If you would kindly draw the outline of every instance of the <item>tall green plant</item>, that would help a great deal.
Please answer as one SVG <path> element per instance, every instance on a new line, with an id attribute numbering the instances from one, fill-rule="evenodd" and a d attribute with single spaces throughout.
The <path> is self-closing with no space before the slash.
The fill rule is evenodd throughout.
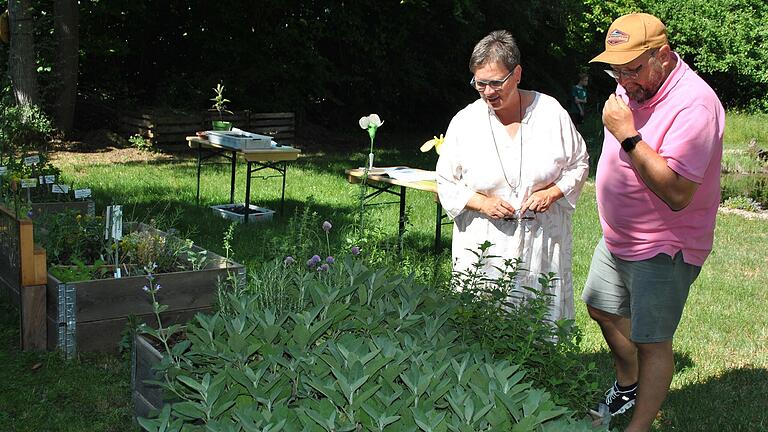
<path id="1" fill-rule="evenodd" d="M 16 158 L 34 152 L 45 152 L 49 141 L 54 130 L 50 119 L 40 108 L 34 105 L 20 105 L 1 103 L 0 108 L 0 164 L 7 163 Z"/>
<path id="2" fill-rule="evenodd" d="M 164 361 L 161 368 L 168 394 L 179 398 L 165 407 L 157 418 L 138 420 L 146 430 L 184 430 L 196 424 L 214 430 L 277 430 L 337 431 L 434 430 L 479 431 L 504 430 L 557 430 L 580 431 L 593 430 L 587 417 L 556 404 L 549 393 L 532 387 L 523 368 L 496 357 L 475 340 L 462 336 L 465 319 L 461 319 L 463 301 L 457 296 L 432 290 L 385 268 L 376 271 L 366 266 L 358 256 L 349 256 L 324 270 L 295 261 L 285 265 L 285 271 L 303 275 L 303 307 L 281 311 L 265 307 L 256 294 L 227 297 L 228 306 L 212 316 L 199 315 L 186 327 L 187 341 L 182 348 L 169 347 L 177 361 Z M 504 318 L 525 323 L 524 332 L 547 325 L 517 313 Z"/>
<path id="3" fill-rule="evenodd" d="M 572 319 L 553 322 L 548 318 L 551 302 L 551 289 L 557 278 L 554 273 L 538 275 L 539 287 L 516 287 L 519 274 L 526 272 L 523 261 L 516 259 L 505 260 L 498 277 L 489 278 L 484 271 L 486 260 L 495 257 L 488 254 L 491 243 L 485 242 L 472 251 L 477 258 L 469 270 L 453 274 L 453 289 L 460 293 L 461 306 L 456 318 L 466 343 L 475 342 L 497 357 L 504 358 L 526 370 L 534 385 L 551 391 L 557 403 L 566 405 L 579 410 L 587 410 L 599 392 L 596 364 L 582 362 L 579 346 L 583 334 Z M 517 320 L 511 317 L 524 317 Z"/>

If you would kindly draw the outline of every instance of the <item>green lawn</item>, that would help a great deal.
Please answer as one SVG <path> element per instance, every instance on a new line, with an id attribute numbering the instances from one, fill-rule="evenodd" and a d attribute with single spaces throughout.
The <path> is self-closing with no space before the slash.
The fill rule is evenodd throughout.
<path id="1" fill-rule="evenodd" d="M 663 431 L 755 431 L 768 429 L 768 402 L 764 396 L 768 383 L 768 325 L 764 308 L 768 303 L 768 221 L 721 214 L 718 218 L 715 248 L 693 289 L 675 342 L 677 368 L 670 395 L 654 430 Z M 129 368 L 117 358 L 90 355 L 69 363 L 52 354 L 19 353 L 16 311 L 0 300 L 0 341 L 0 380 L 6 384 L 0 398 L 0 431 L 131 431 L 129 384 Z M 229 180 L 226 166 L 204 168 L 200 206 L 195 206 L 195 167 L 192 159 L 176 159 L 171 162 L 111 164 L 78 164 L 62 166 L 68 181 L 92 187 L 100 209 L 107 204 L 124 204 L 128 214 L 139 220 L 176 219 L 176 226 L 204 247 L 220 253 L 227 222 L 214 216 L 206 206 L 229 201 Z M 321 219 L 333 222 L 332 247 L 335 251 L 349 246 L 344 240 L 354 220 L 358 188 L 346 182 L 342 170 L 363 163 L 365 142 L 361 134 L 359 151 L 353 154 L 326 148 L 326 153 L 306 154 L 289 167 L 286 195 L 286 212 L 271 222 L 236 227 L 233 257 L 253 269 L 278 256 L 285 242 L 292 241 L 286 217 L 309 206 Z M 431 251 L 434 231 L 434 201 L 429 193 L 410 192 L 408 198 L 408 227 L 403 255 L 396 257 L 397 205 L 371 207 L 371 218 L 384 245 L 375 259 L 418 275 L 422 281 L 446 280 L 451 260 L 446 251 L 436 257 Z M 600 237 L 593 183 L 586 185 L 574 218 L 574 278 L 577 299 L 585 279 L 594 246 Z M 585 362 L 594 361 L 601 370 L 601 386 L 608 386 L 613 380 L 610 358 L 596 324 L 591 322 L 581 301 L 577 300 L 577 324 L 585 331 L 582 345 Z M 378 165 L 404 164 L 428 168 L 434 166 L 436 155 L 419 153 L 417 141 L 405 151 L 384 150 L 377 152 Z M 253 202 L 276 210 L 279 203 L 279 179 L 254 180 Z M 768 138 L 765 123 L 754 121 L 755 133 L 762 139 Z M 442 240 L 446 250 L 450 243 L 450 227 L 445 227 Z M 752 118 L 736 116 L 735 124 L 752 124 Z M 243 197 L 244 183 L 241 175 L 236 196 Z M 738 140 L 750 139 L 752 132 L 736 135 Z M 593 155 L 600 139 L 591 138 Z M 626 418 L 617 420 L 618 427 L 626 423 Z"/>

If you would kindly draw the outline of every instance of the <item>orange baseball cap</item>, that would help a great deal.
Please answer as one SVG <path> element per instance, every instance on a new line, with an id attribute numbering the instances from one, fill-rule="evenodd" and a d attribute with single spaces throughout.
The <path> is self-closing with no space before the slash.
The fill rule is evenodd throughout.
<path id="1" fill-rule="evenodd" d="M 615 20 L 609 28 L 605 41 L 605 51 L 589 61 L 618 65 L 629 63 L 638 57 L 648 49 L 661 47 L 668 44 L 665 25 L 659 19 L 652 15 L 644 13 L 635 13 L 622 16 Z"/>

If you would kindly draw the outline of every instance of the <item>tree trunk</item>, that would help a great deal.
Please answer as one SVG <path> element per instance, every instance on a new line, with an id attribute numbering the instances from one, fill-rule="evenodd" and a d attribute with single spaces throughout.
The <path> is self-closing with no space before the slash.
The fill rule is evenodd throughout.
<path id="1" fill-rule="evenodd" d="M 57 75 L 59 79 L 59 86 L 56 97 L 55 118 L 57 128 L 66 133 L 72 130 L 77 94 L 79 59 L 79 14 L 77 0 L 54 0 L 54 29 L 57 46 Z"/>
<path id="2" fill-rule="evenodd" d="M 9 73 L 16 101 L 20 105 L 39 104 L 39 99 L 35 58 L 34 32 L 31 10 L 31 0 L 9 0 L 8 4 L 9 10 L 10 41 L 9 62 Z"/>

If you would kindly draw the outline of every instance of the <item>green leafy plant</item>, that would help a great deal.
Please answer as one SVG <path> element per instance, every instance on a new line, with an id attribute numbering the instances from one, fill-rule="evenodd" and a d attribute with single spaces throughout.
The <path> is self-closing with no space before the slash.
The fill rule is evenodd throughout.
<path id="1" fill-rule="evenodd" d="M 515 291 L 515 283 L 519 274 L 526 271 L 521 260 L 505 260 L 500 276 L 489 279 L 482 270 L 485 266 L 485 260 L 493 257 L 487 254 L 492 243 L 484 242 L 473 253 L 477 258 L 469 270 L 455 274 L 453 279 L 454 289 L 460 293 L 461 308 L 457 317 L 465 341 L 475 341 L 496 356 L 504 358 L 526 370 L 534 385 L 551 391 L 556 402 L 578 410 L 586 410 L 599 393 L 597 371 L 595 363 L 584 363 L 580 355 L 579 344 L 583 336 L 573 320 L 550 321 L 547 317 L 552 298 L 548 291 L 557 278 L 553 273 L 540 275 L 538 280 L 540 288 L 522 286 L 522 291 Z M 509 319 L 518 316 L 526 319 Z"/>
<path id="2" fill-rule="evenodd" d="M 728 198 L 723 202 L 723 206 L 727 208 L 743 210 L 753 212 L 757 212 L 761 210 L 761 207 L 759 203 L 753 199 L 749 197 L 740 195 L 734 196 Z"/>
<path id="3" fill-rule="evenodd" d="M 167 327 L 163 325 L 163 320 L 161 314 L 168 309 L 168 306 L 159 303 L 157 297 L 157 292 L 161 290 L 162 286 L 156 282 L 154 272 L 157 268 L 155 264 L 151 264 L 144 268 L 147 284 L 142 288 L 151 298 L 154 316 L 157 323 L 157 328 L 150 327 L 144 323 L 138 326 L 138 332 L 150 335 L 160 342 L 164 348 L 166 353 L 170 355 L 169 359 L 171 363 L 178 367 L 179 365 L 179 357 L 175 354 L 182 351 L 189 345 L 186 341 L 174 346 L 173 351 L 170 344 L 172 337 L 184 329 L 181 324 L 174 324 Z"/>
<path id="4" fill-rule="evenodd" d="M 135 134 L 127 138 L 132 147 L 136 148 L 137 150 L 144 151 L 151 151 L 154 149 L 152 141 L 149 139 L 145 138 L 139 134 Z"/>
<path id="5" fill-rule="evenodd" d="M 104 238 L 104 222 L 103 217 L 84 215 L 72 210 L 67 210 L 62 212 L 45 215 L 41 217 L 35 227 L 37 231 L 36 239 L 41 242 L 46 251 L 49 262 L 64 265 L 77 265 L 78 261 L 85 263 L 95 263 L 107 255 L 108 247 Z"/>
<path id="6" fill-rule="evenodd" d="M 223 120 L 223 113 L 233 114 L 233 112 L 227 109 L 227 104 L 232 101 L 224 97 L 224 88 L 223 83 L 219 83 L 215 88 L 213 88 L 214 93 L 214 97 L 210 99 L 213 103 L 211 110 L 214 111 L 214 110 L 218 112 L 220 120 Z"/>
<path id="7" fill-rule="evenodd" d="M 60 281 L 65 283 L 90 280 L 101 279 L 111 277 L 112 268 L 106 266 L 104 260 L 96 260 L 93 264 L 89 265 L 78 259 L 74 258 L 73 261 L 74 265 L 66 266 L 56 265 L 49 267 L 49 273 L 55 277 Z"/>
<path id="8" fill-rule="evenodd" d="M 127 317 L 127 321 L 125 329 L 121 333 L 121 337 L 118 343 L 118 351 L 120 352 L 122 360 L 129 363 L 134 340 L 136 335 L 139 334 L 141 322 L 137 316 L 133 314 L 129 314 Z"/>
<path id="9" fill-rule="evenodd" d="M 135 230 L 123 236 L 120 243 L 123 259 L 122 265 L 125 269 L 129 265 L 144 267 L 152 266 L 156 268 L 156 273 L 162 273 L 204 268 L 207 263 L 207 252 L 194 250 L 194 244 L 191 240 L 165 234 L 152 228 L 148 229 Z"/>
<path id="10" fill-rule="evenodd" d="M 49 263 L 60 266 L 58 272 L 69 281 L 74 277 L 82 277 L 89 273 L 95 277 L 104 277 L 100 269 L 109 264 L 113 272 L 115 266 L 119 266 L 123 276 L 144 275 L 144 267 L 155 266 L 155 273 L 162 273 L 203 269 L 209 264 L 207 252 L 196 247 L 191 240 L 173 235 L 174 231 L 164 233 L 150 226 L 129 223 L 125 225 L 126 232 L 118 243 L 108 243 L 104 238 L 104 217 L 84 215 L 72 210 L 42 216 L 35 226 L 37 233 L 36 237 L 46 250 Z M 115 262 L 115 247 L 119 248 L 119 262 Z"/>
<path id="11" fill-rule="evenodd" d="M 16 156 L 27 153 L 38 152 L 45 153 L 47 145 L 54 131 L 53 123 L 40 107 L 33 105 L 20 105 L 3 103 L 0 107 L 0 165 L 7 163 Z"/>
<path id="12" fill-rule="evenodd" d="M 375 270 L 366 266 L 358 252 L 321 269 L 319 256 L 306 261 L 287 259 L 274 265 L 282 271 L 256 275 L 271 285 L 281 273 L 287 275 L 279 281 L 300 303 L 282 309 L 264 301 L 263 292 L 256 290 L 225 297 L 226 306 L 212 316 L 199 315 L 185 327 L 185 344 L 165 347 L 166 354 L 158 369 L 168 396 L 173 396 L 155 419 L 138 419 L 144 430 L 181 431 L 194 426 L 217 430 L 301 430 L 316 431 L 369 430 L 426 430 L 486 431 L 497 430 L 594 430 L 588 417 L 557 404 L 550 393 L 533 387 L 524 368 L 498 356 L 484 347 L 484 341 L 462 327 L 470 321 L 463 296 L 428 288 L 415 282 L 414 277 L 400 275 L 385 268 Z M 551 326 L 520 314 L 525 309 L 518 309 L 503 319 L 518 321 L 526 332 L 549 334 Z"/>

